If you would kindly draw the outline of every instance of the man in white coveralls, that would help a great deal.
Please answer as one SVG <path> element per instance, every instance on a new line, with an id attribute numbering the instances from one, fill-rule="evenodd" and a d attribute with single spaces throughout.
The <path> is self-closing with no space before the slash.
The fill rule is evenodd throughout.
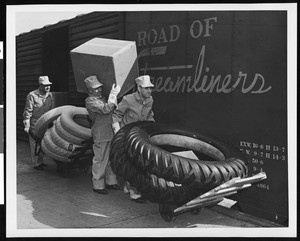
<path id="1" fill-rule="evenodd" d="M 54 99 L 52 94 L 50 91 L 52 83 L 49 80 L 48 76 L 40 76 L 38 80 L 39 82 L 39 88 L 30 92 L 27 96 L 23 116 L 24 131 L 29 134 L 29 128 L 34 129 L 36 123 L 39 118 L 45 113 L 53 108 L 54 108 Z M 39 170 L 43 170 L 48 165 L 43 162 L 43 152 L 38 150 L 36 141 L 29 135 L 29 141 L 31 152 L 31 158 L 34 169 Z"/>
<path id="2" fill-rule="evenodd" d="M 135 79 L 137 86 L 137 90 L 135 93 L 124 96 L 122 100 L 114 111 L 113 114 L 113 125 L 114 133 L 116 133 L 120 128 L 133 122 L 144 121 L 154 121 L 154 114 L 152 108 L 153 103 L 153 99 L 151 95 L 154 85 L 151 83 L 149 75 L 144 75 Z M 144 203 L 146 202 L 137 191 L 134 187 L 130 186 L 129 182 L 125 181 L 125 184 L 123 189 L 125 193 L 130 193 L 130 199 L 138 203 Z"/>
<path id="3" fill-rule="evenodd" d="M 107 189 L 121 190 L 123 188 L 118 185 L 117 179 L 111 168 L 109 160 L 110 146 L 114 134 L 112 127 L 112 113 L 117 104 L 117 96 L 120 91 L 120 87 L 113 85 L 109 96 L 108 101 L 102 94 L 102 89 L 103 85 L 96 76 L 90 76 L 84 80 L 86 86 L 88 90 L 89 96 L 85 100 L 85 105 L 92 123 L 91 124 L 92 135 L 94 144 L 93 147 L 94 154 L 92 168 L 92 179 L 93 191 L 99 194 L 108 194 Z"/>

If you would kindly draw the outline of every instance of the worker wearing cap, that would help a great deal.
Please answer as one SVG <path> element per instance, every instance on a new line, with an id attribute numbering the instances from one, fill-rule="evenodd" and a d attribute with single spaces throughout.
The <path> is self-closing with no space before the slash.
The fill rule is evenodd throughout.
<path id="1" fill-rule="evenodd" d="M 137 90 L 135 93 L 124 96 L 122 100 L 114 111 L 113 114 L 113 129 L 115 134 L 122 127 L 133 122 L 144 121 L 154 121 L 154 114 L 152 109 L 153 103 L 153 99 L 151 95 L 154 85 L 151 83 L 149 75 L 144 75 L 135 79 L 137 86 Z M 136 202 L 141 203 L 145 203 L 145 201 L 137 191 L 135 188 L 130 186 L 129 182 L 125 181 L 125 184 L 123 189 L 125 193 L 130 193 L 130 199 Z"/>
<path id="2" fill-rule="evenodd" d="M 112 113 L 117 104 L 117 96 L 121 87 L 113 85 L 107 101 L 102 95 L 102 90 L 103 84 L 98 80 L 97 76 L 90 76 L 84 80 L 86 86 L 88 90 L 89 96 L 85 100 L 86 109 L 88 110 L 89 116 L 92 122 L 91 126 L 93 141 L 94 142 L 93 147 L 94 154 L 92 168 L 92 179 L 93 191 L 99 194 L 105 194 L 109 193 L 106 189 L 122 190 L 122 187 L 118 185 L 117 179 L 110 166 L 109 158 L 110 144 L 113 137 L 112 122 Z"/>
<path id="3" fill-rule="evenodd" d="M 49 80 L 48 76 L 40 76 L 38 80 L 39 82 L 39 88 L 30 92 L 27 96 L 23 116 L 24 131 L 29 134 L 29 127 L 33 130 L 38 119 L 45 113 L 53 108 L 54 108 L 54 99 L 52 94 L 50 91 L 52 83 Z M 37 145 L 36 141 L 29 135 L 29 141 L 31 152 L 31 158 L 34 169 L 39 170 L 43 170 L 47 165 L 43 163 L 43 152 L 36 153 L 37 149 L 36 145 Z"/>

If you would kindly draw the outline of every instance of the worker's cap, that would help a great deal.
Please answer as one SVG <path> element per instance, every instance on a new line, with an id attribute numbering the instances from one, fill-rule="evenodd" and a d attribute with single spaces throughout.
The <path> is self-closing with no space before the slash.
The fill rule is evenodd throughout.
<path id="1" fill-rule="evenodd" d="M 144 76 L 140 76 L 135 79 L 137 85 L 142 87 L 144 88 L 149 87 L 153 87 L 155 86 L 151 83 L 150 78 L 150 76 L 148 75 L 142 75 Z"/>
<path id="2" fill-rule="evenodd" d="M 103 85 L 97 78 L 97 76 L 90 76 L 88 77 L 84 80 L 85 84 L 88 89 L 91 88 L 95 89 L 96 88 L 103 86 Z"/>
<path id="3" fill-rule="evenodd" d="M 50 85 L 53 83 L 49 81 L 49 77 L 47 76 L 39 76 L 39 84 L 46 85 Z"/>

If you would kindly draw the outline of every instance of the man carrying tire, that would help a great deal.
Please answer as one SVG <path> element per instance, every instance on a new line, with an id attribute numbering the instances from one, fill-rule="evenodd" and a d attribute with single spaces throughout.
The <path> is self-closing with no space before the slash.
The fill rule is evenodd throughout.
<path id="1" fill-rule="evenodd" d="M 102 95 L 102 88 L 103 84 L 99 82 L 96 76 L 90 76 L 83 81 L 85 82 L 89 95 L 85 100 L 85 104 L 91 120 L 92 121 L 91 126 L 93 141 L 93 148 L 94 154 L 92 168 L 92 177 L 93 191 L 99 194 L 108 194 L 107 189 L 121 190 L 123 188 L 118 185 L 117 179 L 110 166 L 109 157 L 110 147 L 110 143 L 114 135 L 112 127 L 112 113 L 117 103 L 117 96 L 121 87 L 113 85 L 109 97 L 107 101 Z"/>
<path id="2" fill-rule="evenodd" d="M 53 108 L 54 108 L 54 99 L 52 94 L 50 91 L 51 87 L 50 87 L 52 83 L 49 80 L 48 76 L 40 76 L 38 80 L 39 82 L 39 88 L 30 92 L 27 96 L 23 116 L 24 131 L 29 134 L 29 141 L 31 153 L 31 158 L 33 166 L 34 164 L 34 169 L 39 170 L 43 170 L 48 165 L 43 162 L 43 152 L 38 149 L 38 144 L 36 140 L 30 135 L 29 129 L 34 130 L 35 125 L 38 119 L 45 113 Z"/>
<path id="3" fill-rule="evenodd" d="M 124 96 L 122 100 L 114 111 L 112 116 L 113 120 L 113 127 L 114 133 L 117 133 L 120 128 L 131 123 L 141 121 L 154 121 L 154 114 L 152 108 L 153 104 L 152 91 L 153 85 L 150 80 L 150 75 L 144 75 L 135 79 L 137 86 L 137 90 L 135 93 Z M 129 182 L 125 180 L 123 191 L 130 194 L 130 199 L 138 203 L 144 203 L 146 202 L 137 191 L 134 187 L 130 186 Z"/>

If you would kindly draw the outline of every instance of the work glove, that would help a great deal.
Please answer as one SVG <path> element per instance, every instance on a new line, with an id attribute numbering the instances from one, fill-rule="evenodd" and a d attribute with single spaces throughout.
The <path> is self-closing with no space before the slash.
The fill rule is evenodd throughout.
<path id="1" fill-rule="evenodd" d="M 27 120 L 23 120 L 24 127 L 24 131 L 27 133 L 29 133 L 30 124 L 30 120 L 28 118 Z"/>
<path id="2" fill-rule="evenodd" d="M 115 135 L 120 129 L 120 125 L 119 122 L 116 122 L 112 124 L 112 127 Z"/>
<path id="3" fill-rule="evenodd" d="M 113 84 L 108 99 L 108 103 L 112 103 L 116 105 L 117 105 L 117 96 L 120 91 L 120 89 L 121 89 L 119 85 L 117 85 Z"/>
<path id="4" fill-rule="evenodd" d="M 111 92 L 110 90 L 110 94 L 113 94 L 117 96 L 119 94 L 120 90 L 121 89 L 119 85 L 117 85 L 113 84 L 112 87 Z"/>

